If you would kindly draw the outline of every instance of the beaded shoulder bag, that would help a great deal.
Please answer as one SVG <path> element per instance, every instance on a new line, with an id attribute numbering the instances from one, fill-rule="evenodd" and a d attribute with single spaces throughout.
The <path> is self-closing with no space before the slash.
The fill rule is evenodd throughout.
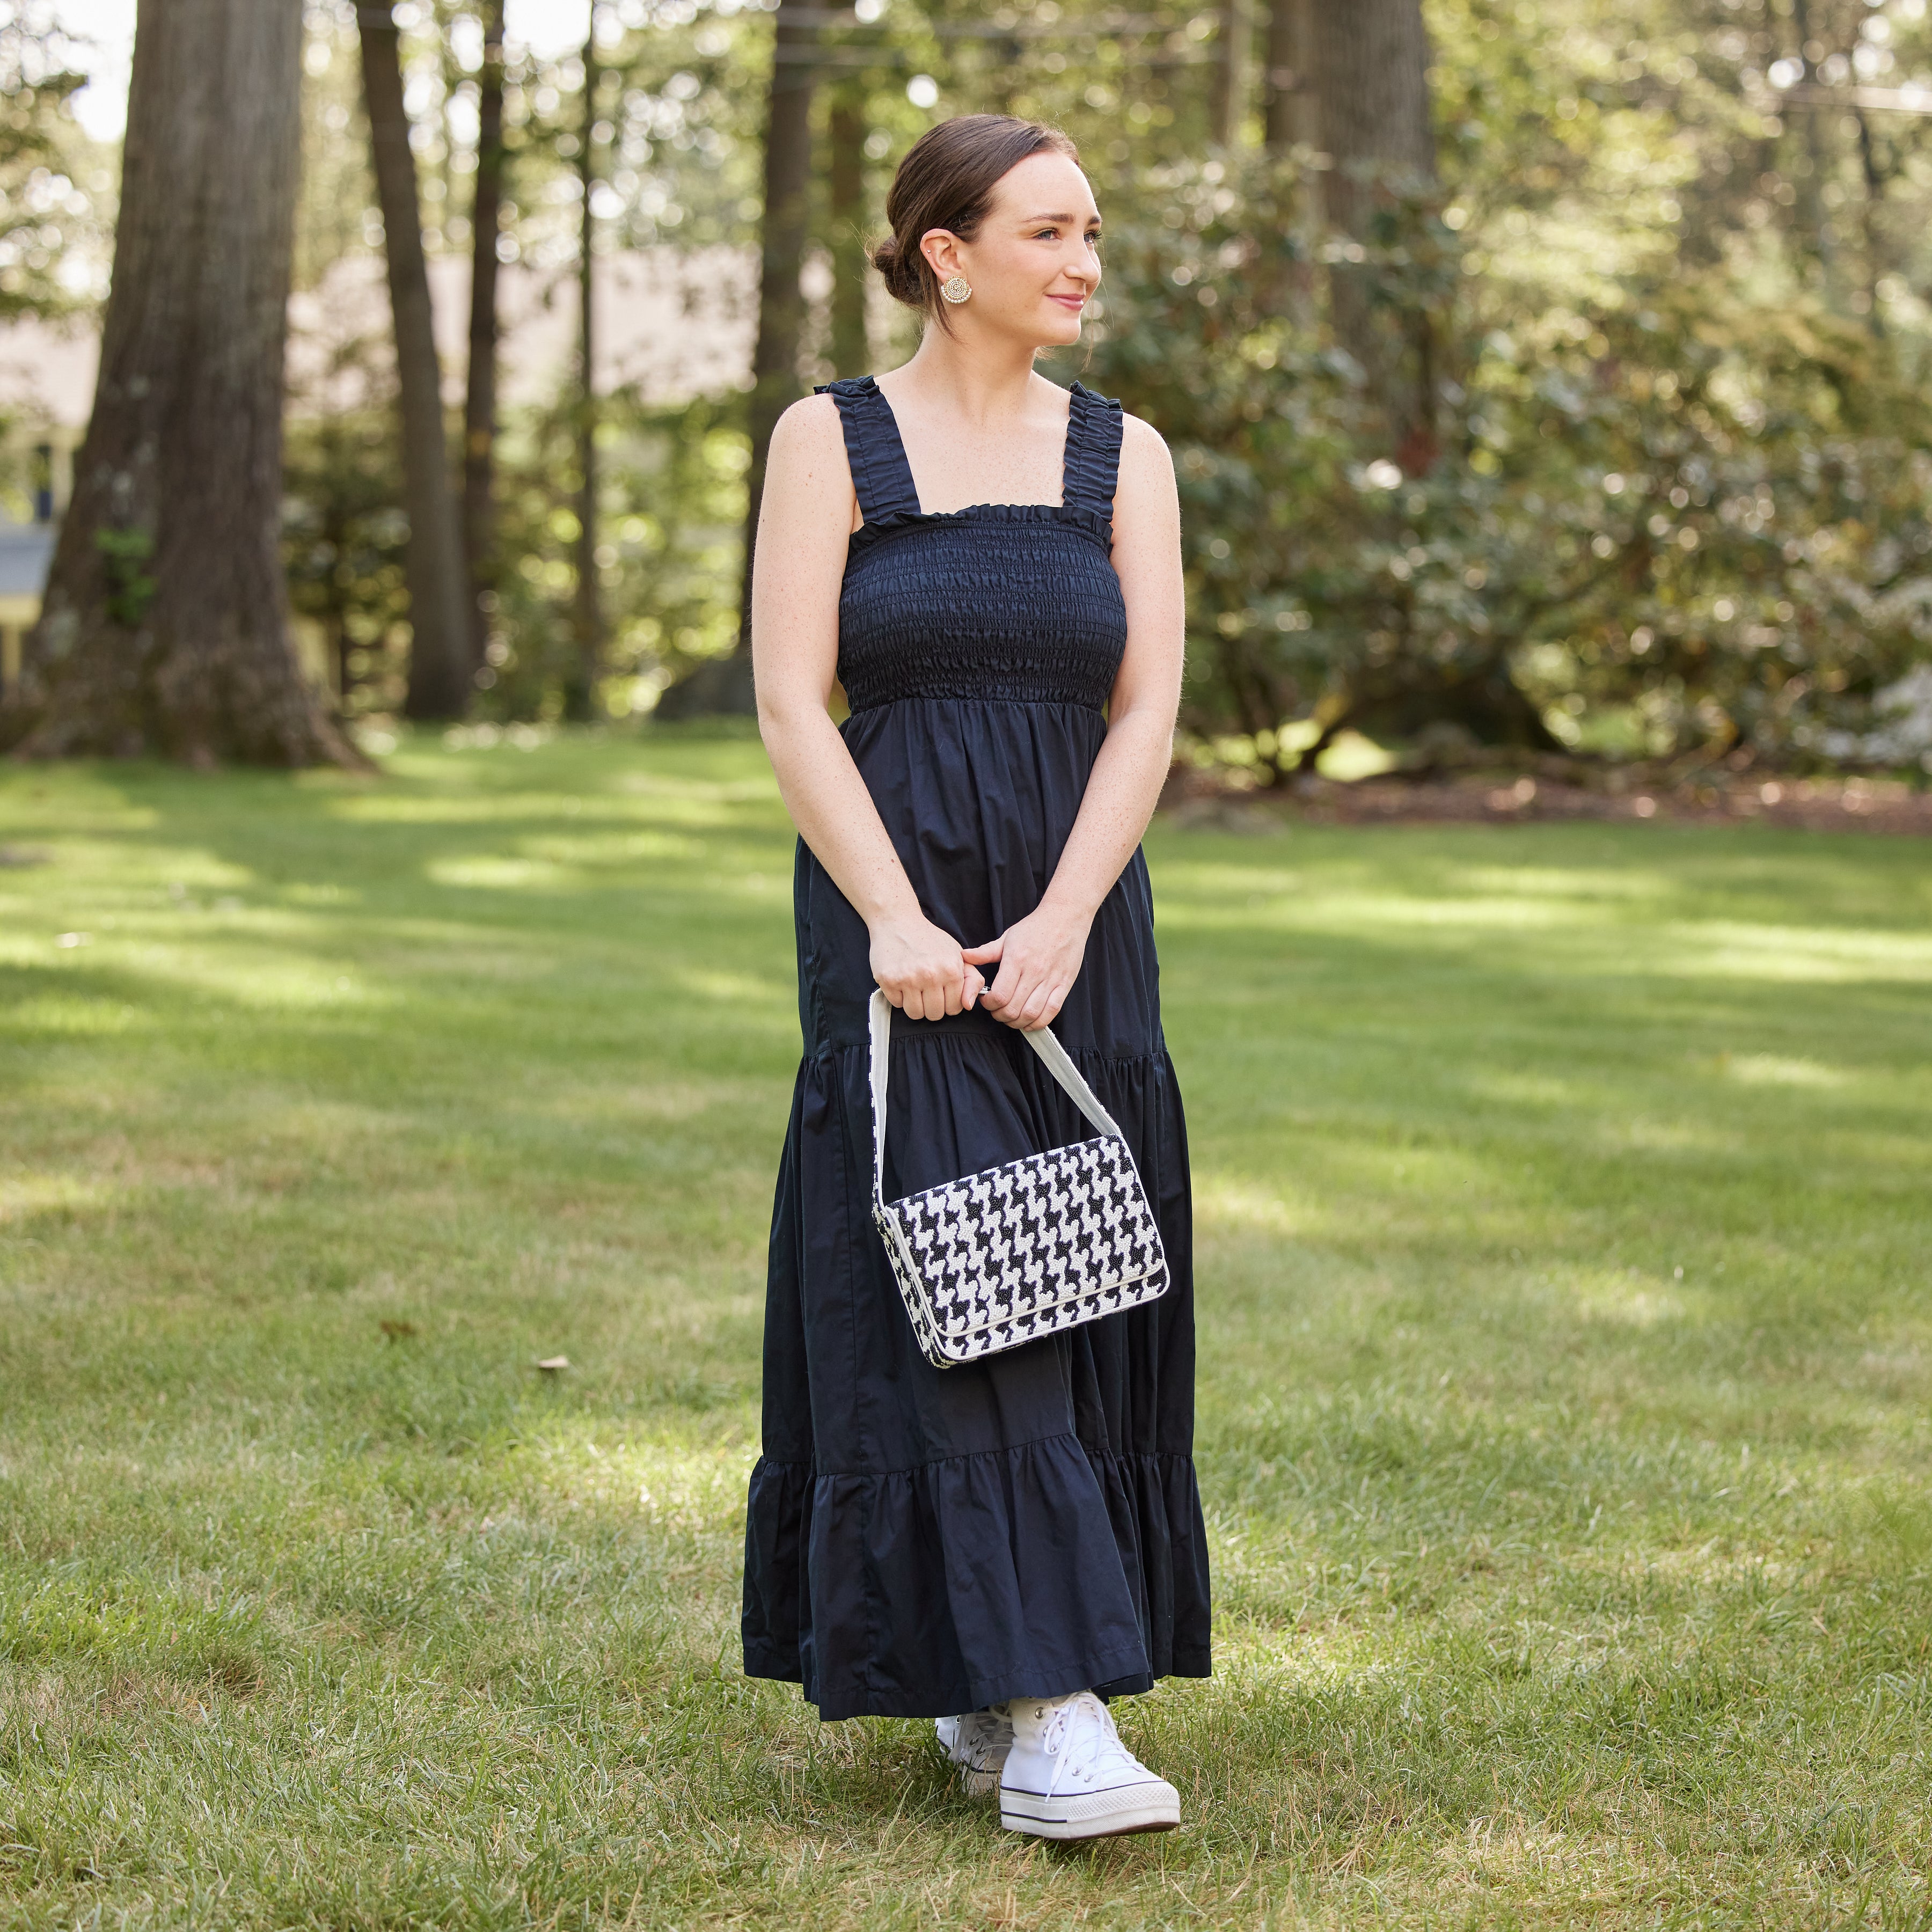
<path id="1" fill-rule="evenodd" d="M 1157 1226 L 1125 1138 L 1048 1028 L 1022 1035 L 1100 1136 L 1028 1156 L 888 1203 L 882 1194 L 892 1006 L 883 992 L 874 992 L 870 1006 L 870 1067 L 874 1147 L 873 1201 L 874 1217 L 922 1353 L 938 1368 L 969 1362 L 1158 1298 L 1168 1287 L 1168 1270 Z"/>

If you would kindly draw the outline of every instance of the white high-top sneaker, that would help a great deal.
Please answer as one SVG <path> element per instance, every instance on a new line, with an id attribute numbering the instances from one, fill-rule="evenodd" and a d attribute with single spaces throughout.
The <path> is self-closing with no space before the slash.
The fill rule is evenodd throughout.
<path id="1" fill-rule="evenodd" d="M 938 1742 L 952 1762 L 961 1768 L 962 1784 L 968 1796 L 988 1796 L 998 1789 L 1001 1771 L 1014 1740 L 1014 1729 L 1003 1707 L 934 1720 Z"/>
<path id="2" fill-rule="evenodd" d="M 1173 1828 L 1180 1822 L 1176 1789 L 1141 1764 L 1121 1744 L 1110 1711 L 1088 1690 L 1054 1700 L 1013 1699 L 1008 1706 L 1016 1737 L 1000 1780 L 1001 1823 L 1004 1828 L 1063 1841 Z"/>

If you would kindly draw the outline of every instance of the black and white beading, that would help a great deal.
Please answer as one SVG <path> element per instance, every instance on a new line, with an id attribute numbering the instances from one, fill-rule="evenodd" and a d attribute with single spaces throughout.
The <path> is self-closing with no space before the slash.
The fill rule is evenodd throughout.
<path id="1" fill-rule="evenodd" d="M 987 1169 L 889 1203 L 882 1196 L 891 1006 L 883 992 L 874 992 L 870 1005 L 871 1079 L 874 1145 L 874 1214 L 922 1352 L 938 1368 L 968 1362 L 1157 1298 L 1168 1286 L 1168 1270 L 1156 1223 L 1125 1138 L 1048 1028 L 1022 1034 L 1100 1136 Z"/>

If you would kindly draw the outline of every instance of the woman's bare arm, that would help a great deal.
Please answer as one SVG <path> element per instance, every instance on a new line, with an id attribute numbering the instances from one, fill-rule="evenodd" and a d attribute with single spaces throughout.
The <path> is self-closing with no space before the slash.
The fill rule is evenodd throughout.
<path id="1" fill-rule="evenodd" d="M 1113 560 L 1121 583 L 1127 618 L 1127 644 L 1110 700 L 1108 732 L 1090 775 L 1075 824 L 1040 905 L 989 944 L 968 949 L 963 956 L 973 966 L 999 962 L 999 973 L 982 995 L 986 1010 L 1013 1027 L 1030 1030 L 1048 1024 L 1061 1008 L 1082 967 L 1090 922 L 1144 833 L 1169 766 L 1182 670 L 1185 621 L 1178 499 L 1171 460 L 1163 441 L 1148 424 L 1126 418 L 1114 513 Z"/>
<path id="2" fill-rule="evenodd" d="M 856 507 L 836 405 L 830 398 L 814 398 L 792 406 L 779 421 L 770 446 L 754 554 L 752 620 L 753 666 L 760 728 L 785 805 L 800 834 L 868 928 L 872 970 L 894 1005 L 913 1018 L 935 1018 L 972 1005 L 984 985 L 980 973 L 964 961 L 958 940 L 926 920 L 875 806 L 826 708 L 836 676 L 839 599 L 847 550 Z"/>

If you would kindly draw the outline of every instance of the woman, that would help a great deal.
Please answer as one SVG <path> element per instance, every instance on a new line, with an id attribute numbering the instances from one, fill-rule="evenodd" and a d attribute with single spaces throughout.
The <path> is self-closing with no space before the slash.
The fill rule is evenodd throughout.
<path id="1" fill-rule="evenodd" d="M 770 1250 L 762 1456 L 751 1479 L 743 1626 L 747 1672 L 802 1684 L 823 1717 L 931 1717 L 970 1792 L 999 1794 L 1008 1828 L 1060 1839 L 1165 1828 L 1179 1821 L 1176 1792 L 1121 1746 L 1105 1700 L 1210 1669 L 1205 1538 L 1191 1457 L 1193 1359 L 1189 1181 L 1181 1106 L 1160 1026 L 1148 876 L 1138 848 L 1168 766 L 1182 662 L 1183 599 L 1176 496 L 1168 452 L 1154 431 L 1077 384 L 1070 394 L 1034 372 L 1039 350 L 1074 343 L 1100 275 L 1098 212 L 1071 142 L 1056 130 L 1004 116 L 972 116 L 935 126 L 906 155 L 886 204 L 892 232 L 872 256 L 892 293 L 926 317 L 918 352 L 886 378 L 841 382 L 786 412 L 772 440 L 756 548 L 752 636 L 760 728 L 800 842 L 794 896 L 804 1050 L 778 1185 Z M 1084 1138 L 1090 1130 L 1018 1033 L 1051 1024 L 1129 1141 L 1160 1224 L 1173 1283 L 1162 1299 L 973 1364 L 937 1370 L 921 1356 L 872 1220 L 867 1004 L 876 983 L 902 1018 L 892 1034 L 886 1198 Z M 826 712 L 836 679 L 851 707 L 842 728 Z"/>

